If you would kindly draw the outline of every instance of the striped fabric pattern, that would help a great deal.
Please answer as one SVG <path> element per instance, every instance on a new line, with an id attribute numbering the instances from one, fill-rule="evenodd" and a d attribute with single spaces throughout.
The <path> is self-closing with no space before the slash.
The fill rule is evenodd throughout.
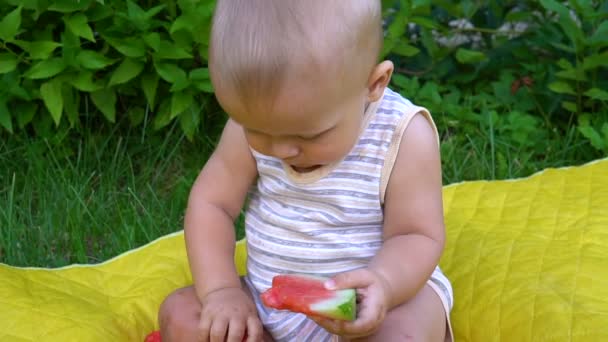
<path id="1" fill-rule="evenodd" d="M 247 282 L 255 293 L 261 293 L 271 286 L 272 278 L 278 274 L 302 273 L 326 277 L 366 266 L 381 246 L 383 221 L 382 172 L 392 142 L 401 122 L 416 114 L 419 108 L 388 88 L 381 100 L 368 106 L 365 115 L 365 122 L 359 139 L 351 151 L 341 162 L 314 171 L 315 175 L 304 174 L 300 176 L 278 159 L 252 151 L 257 163 L 259 178 L 250 193 L 245 224 L 248 251 Z M 277 341 L 321 341 L 328 340 L 332 337 L 302 315 L 268 309 L 257 303 L 262 321 Z"/>

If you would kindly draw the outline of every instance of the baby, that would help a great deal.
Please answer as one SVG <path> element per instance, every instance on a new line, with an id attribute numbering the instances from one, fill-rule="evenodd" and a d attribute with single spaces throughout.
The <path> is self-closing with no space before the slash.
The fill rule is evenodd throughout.
<path id="1" fill-rule="evenodd" d="M 445 242 L 442 202 L 441 168 L 437 132 L 428 110 L 410 102 L 388 88 L 394 65 L 389 61 L 378 62 L 383 33 L 380 0 L 218 0 L 211 34 L 209 68 L 218 101 L 230 117 L 218 145 L 193 185 L 185 218 L 185 239 L 194 286 L 175 291 L 162 303 L 159 319 L 163 341 L 321 341 L 339 340 L 394 341 L 448 341 L 453 339 L 448 317 L 453 301 L 450 283 L 437 267 Z M 259 294 L 270 287 L 273 275 L 300 273 L 331 278 L 325 285 L 329 289 L 356 288 L 358 309 L 356 321 L 344 322 L 266 308 L 261 303 Z M 233 224 L 244 206 L 246 210 L 247 276 L 240 280 L 233 262 L 235 235 Z"/>

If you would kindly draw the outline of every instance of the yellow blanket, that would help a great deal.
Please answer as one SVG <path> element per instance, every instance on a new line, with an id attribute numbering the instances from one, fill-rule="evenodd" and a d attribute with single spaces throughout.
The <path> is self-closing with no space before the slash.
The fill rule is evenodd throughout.
<path id="1" fill-rule="evenodd" d="M 608 159 L 579 167 L 547 170 L 522 180 L 467 182 L 444 187 L 444 198 L 449 244 L 440 264 L 453 283 L 456 300 L 452 320 L 457 341 L 608 341 Z M 142 341 L 147 333 L 157 328 L 156 311 L 164 296 L 176 288 L 191 283 L 181 232 L 161 238 L 100 265 L 78 265 L 57 269 L 16 268 L 0 264 L 0 341 Z M 236 262 L 242 274 L 245 258 L 244 243 L 237 243 Z"/>

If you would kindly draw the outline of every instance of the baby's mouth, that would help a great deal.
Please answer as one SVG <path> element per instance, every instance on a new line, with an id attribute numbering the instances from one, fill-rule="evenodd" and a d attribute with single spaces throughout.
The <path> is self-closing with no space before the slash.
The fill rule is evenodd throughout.
<path id="1" fill-rule="evenodd" d="M 304 173 L 311 172 L 321 167 L 321 165 L 304 166 L 300 166 L 290 165 L 290 167 L 294 170 L 299 173 Z"/>

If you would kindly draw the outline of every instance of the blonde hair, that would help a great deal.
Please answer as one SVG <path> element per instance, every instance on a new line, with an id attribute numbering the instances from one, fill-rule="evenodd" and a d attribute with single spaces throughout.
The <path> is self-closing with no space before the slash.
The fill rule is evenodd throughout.
<path id="1" fill-rule="evenodd" d="M 216 88 L 229 89 L 244 102 L 263 96 L 276 97 L 287 76 L 298 76 L 311 75 L 316 72 L 326 76 L 337 77 L 342 86 L 364 86 L 370 73 L 377 62 L 382 43 L 381 0 L 217 0 L 211 34 L 209 64 L 212 80 Z"/>

